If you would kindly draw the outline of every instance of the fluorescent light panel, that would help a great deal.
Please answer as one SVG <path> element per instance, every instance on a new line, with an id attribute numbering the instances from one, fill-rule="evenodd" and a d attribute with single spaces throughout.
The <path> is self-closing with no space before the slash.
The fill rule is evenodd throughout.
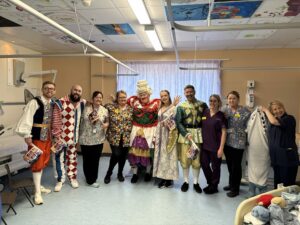
<path id="1" fill-rule="evenodd" d="M 130 5 L 139 22 L 139 23 L 144 25 L 147 24 L 151 24 L 151 21 L 148 13 L 143 0 L 128 0 L 128 2 Z"/>
<path id="2" fill-rule="evenodd" d="M 155 50 L 156 51 L 162 51 L 163 49 L 158 36 L 156 30 L 155 31 L 154 26 L 145 26 L 145 31 L 151 43 Z"/>

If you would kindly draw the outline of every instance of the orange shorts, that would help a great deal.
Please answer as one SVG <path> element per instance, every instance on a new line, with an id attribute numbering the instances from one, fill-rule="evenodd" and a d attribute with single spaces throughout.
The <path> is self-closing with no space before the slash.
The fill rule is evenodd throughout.
<path id="1" fill-rule="evenodd" d="M 43 141 L 37 140 L 33 140 L 33 144 L 35 145 L 43 151 L 43 154 L 41 154 L 37 161 L 31 165 L 31 168 L 32 172 L 39 172 L 44 169 L 48 165 L 50 158 L 51 152 L 50 147 L 51 149 L 51 140 Z"/>

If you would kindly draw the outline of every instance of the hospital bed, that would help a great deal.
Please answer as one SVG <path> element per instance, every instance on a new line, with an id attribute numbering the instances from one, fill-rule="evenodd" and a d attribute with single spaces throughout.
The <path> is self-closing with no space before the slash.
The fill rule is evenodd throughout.
<path id="1" fill-rule="evenodd" d="M 2 130 L 0 138 L 0 177 L 6 175 L 7 173 L 5 168 L 5 164 L 8 164 L 11 170 L 11 172 L 16 172 L 21 169 L 26 168 L 30 166 L 28 163 L 23 160 L 23 156 L 26 150 L 27 150 L 27 146 L 25 142 L 24 143 L 24 139 L 13 133 L 13 129 L 12 127 Z"/>
<path id="2" fill-rule="evenodd" d="M 242 225 L 244 216 L 253 209 L 253 207 L 257 205 L 257 199 L 258 199 L 260 195 L 258 195 L 241 202 L 237 209 L 235 218 L 234 225 Z M 279 188 L 265 193 L 263 194 L 271 194 L 274 196 L 281 196 L 281 193 L 284 192 L 289 192 L 289 190 L 294 190 L 298 192 L 300 192 L 300 187 L 296 185 L 292 186 Z"/>

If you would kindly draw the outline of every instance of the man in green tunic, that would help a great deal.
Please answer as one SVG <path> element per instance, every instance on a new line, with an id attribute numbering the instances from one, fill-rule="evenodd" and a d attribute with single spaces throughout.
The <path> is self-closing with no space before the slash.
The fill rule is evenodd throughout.
<path id="1" fill-rule="evenodd" d="M 180 105 L 177 109 L 176 118 L 176 122 L 177 128 L 179 132 L 178 145 L 178 154 L 179 158 L 183 171 L 184 182 L 181 187 L 181 192 L 186 192 L 189 187 L 189 169 L 192 164 L 193 171 L 193 177 L 194 189 L 197 193 L 201 193 L 203 191 L 199 185 L 200 163 L 200 152 L 192 159 L 188 158 L 187 153 L 191 146 L 192 142 L 196 143 L 199 149 L 202 142 L 201 127 L 201 121 L 204 109 L 208 108 L 206 103 L 200 101 L 195 98 L 195 88 L 191 85 L 187 85 L 184 89 L 184 93 L 187 100 Z"/>

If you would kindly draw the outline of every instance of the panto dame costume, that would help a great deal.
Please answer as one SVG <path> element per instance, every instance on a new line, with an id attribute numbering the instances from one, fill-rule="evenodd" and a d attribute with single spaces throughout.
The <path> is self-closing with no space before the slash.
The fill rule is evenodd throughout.
<path id="1" fill-rule="evenodd" d="M 16 129 L 16 133 L 25 138 L 32 138 L 32 143 L 36 146 L 43 151 L 38 160 L 31 165 L 31 169 L 33 173 L 33 179 L 35 187 L 35 204 L 41 204 L 44 202 L 41 198 L 41 192 L 49 193 L 51 191 L 44 188 L 41 184 L 41 178 L 43 169 L 47 166 L 50 158 L 51 152 L 50 153 L 51 143 L 51 132 L 50 128 L 52 116 L 53 104 L 53 100 L 48 100 L 42 96 L 40 97 L 36 97 L 29 102 L 26 106 L 23 114 L 17 125 Z"/>
<path id="2" fill-rule="evenodd" d="M 248 166 L 249 190 L 250 197 L 254 196 L 267 190 L 267 183 L 270 166 L 270 159 L 268 143 L 267 132 L 267 122 L 265 114 L 261 111 L 256 108 L 251 115 L 247 125 L 248 141 L 249 146 L 248 147 L 248 160 L 247 158 Z M 256 188 L 257 188 L 259 193 L 256 193 Z"/>
<path id="3" fill-rule="evenodd" d="M 77 176 L 77 158 L 76 145 L 78 141 L 79 131 L 79 127 L 81 115 L 84 109 L 85 100 L 80 100 L 80 102 L 74 103 L 70 102 L 69 96 L 65 96 L 55 102 L 53 113 L 52 132 L 53 135 L 56 140 L 62 139 L 66 145 L 66 146 L 62 151 L 58 152 L 54 155 L 53 166 L 54 168 L 55 178 L 57 178 L 58 184 L 60 188 L 55 188 L 55 191 L 60 191 L 61 186 L 65 181 L 65 163 L 67 170 L 67 175 L 71 183 L 72 187 L 76 188 L 78 187 Z"/>
<path id="4" fill-rule="evenodd" d="M 160 99 L 154 99 L 143 105 L 138 96 L 133 96 L 128 99 L 128 103 L 133 109 L 133 125 L 130 137 L 130 148 L 128 156 L 128 159 L 132 167 L 137 167 L 139 164 L 147 168 L 146 175 L 150 173 L 151 162 L 151 158 L 153 158 L 153 149 L 154 147 L 153 142 L 153 138 L 155 134 L 156 126 L 158 122 L 158 112 L 160 104 Z M 148 86 L 147 81 L 143 80 L 138 81 L 137 88 L 137 93 L 146 93 L 151 96 L 151 90 Z"/>
<path id="5" fill-rule="evenodd" d="M 191 146 L 191 144 L 187 137 L 191 133 L 194 142 L 200 150 L 200 144 L 202 143 L 201 124 L 201 119 L 203 115 L 204 109 L 208 108 L 207 104 L 196 99 L 192 103 L 187 100 L 177 107 L 176 118 L 176 125 L 179 133 L 178 142 L 178 156 L 183 170 L 184 182 L 183 186 L 188 186 L 189 176 L 189 169 L 191 165 L 193 169 L 194 185 L 194 190 L 196 186 L 200 189 L 196 192 L 201 193 L 202 191 L 200 188 L 198 183 L 200 171 L 200 153 L 197 154 L 193 159 L 189 158 L 187 154 Z M 186 190 L 180 189 L 185 192 Z"/>
<path id="6" fill-rule="evenodd" d="M 175 120 L 176 106 L 171 105 L 164 110 L 166 111 L 159 110 L 158 117 L 158 124 L 156 129 L 155 142 L 155 147 L 153 167 L 153 177 L 157 177 L 166 180 L 178 180 L 178 170 L 177 143 L 178 132 L 176 128 Z"/>

